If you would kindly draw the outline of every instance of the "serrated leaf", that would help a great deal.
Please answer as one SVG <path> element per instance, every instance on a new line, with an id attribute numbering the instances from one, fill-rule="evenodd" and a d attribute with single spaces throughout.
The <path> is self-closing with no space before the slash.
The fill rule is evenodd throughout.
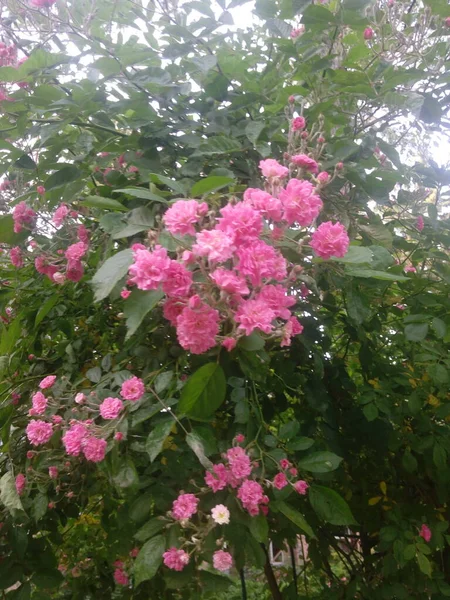
<path id="1" fill-rule="evenodd" d="M 133 197 L 144 199 L 146 200 L 159 202 L 167 204 L 167 200 L 160 196 L 144 188 L 137 188 L 129 187 L 131 188 L 126 188 L 114 190 L 114 193 L 123 193 Z"/>
<path id="2" fill-rule="evenodd" d="M 11 472 L 7 472 L 0 478 L 0 501 L 10 513 L 14 517 L 24 510 L 19 496 L 16 490 L 15 479 Z"/>
<path id="3" fill-rule="evenodd" d="M 164 443 L 169 435 L 174 424 L 174 421 L 172 417 L 158 423 L 150 433 L 147 438 L 146 443 L 146 450 L 149 456 L 152 463 L 161 452 L 163 448 Z"/>
<path id="4" fill-rule="evenodd" d="M 153 537 L 163 529 L 166 523 L 159 518 L 152 518 L 139 529 L 133 537 L 138 541 L 143 542 Z"/>
<path id="5" fill-rule="evenodd" d="M 192 450 L 197 457 L 199 461 L 202 466 L 209 470 L 212 468 L 212 462 L 206 457 L 204 445 L 203 441 L 200 435 L 196 431 L 192 431 L 186 435 L 186 441 L 188 445 Z"/>
<path id="6" fill-rule="evenodd" d="M 116 200 L 110 198 L 99 196 L 94 195 L 92 196 L 88 196 L 78 203 L 81 205 L 92 208 L 97 208 L 105 210 L 110 210 L 127 211 L 128 209 L 122 204 Z"/>
<path id="7" fill-rule="evenodd" d="M 322 519 L 327 522 L 334 525 L 351 525 L 357 523 L 351 512 L 350 508 L 344 499 L 335 491 L 327 487 L 314 485 L 309 490 L 309 499 L 312 506 L 317 515 Z"/>
<path id="8" fill-rule="evenodd" d="M 161 290 L 155 290 L 145 291 L 136 289 L 132 291 L 131 295 L 125 300 L 123 312 L 126 318 L 127 333 L 125 339 L 129 339 L 137 330 L 141 324 L 144 318 L 160 301 L 164 295 Z"/>
<path id="9" fill-rule="evenodd" d="M 226 389 L 226 382 L 224 373 L 222 367 L 217 363 L 208 363 L 200 368 L 189 378 L 182 391 L 180 401 L 178 405 L 179 412 L 193 418 L 205 419 L 214 413 L 221 405 L 225 399 Z"/>
<path id="10" fill-rule="evenodd" d="M 429 326 L 425 323 L 413 323 L 405 326 L 405 336 L 407 340 L 415 342 L 419 342 L 423 341 L 426 337 L 428 333 Z"/>
<path id="11" fill-rule="evenodd" d="M 45 181 L 44 185 L 46 190 L 49 191 L 60 187 L 65 186 L 69 183 L 80 179 L 82 175 L 80 170 L 74 165 L 70 164 L 57 171 L 48 177 Z"/>
<path id="12" fill-rule="evenodd" d="M 165 549 L 165 539 L 161 534 L 147 541 L 141 549 L 135 561 L 133 570 L 134 574 L 136 587 L 141 583 L 149 580 L 154 577 L 162 562 L 162 556 Z"/>
<path id="13" fill-rule="evenodd" d="M 422 572 L 423 573 L 428 576 L 431 577 L 432 571 L 431 564 L 427 557 L 421 553 L 417 553 L 417 556 L 416 556 L 419 567 Z"/>
<path id="14" fill-rule="evenodd" d="M 215 136 L 210 138 L 199 146 L 197 152 L 200 154 L 208 154 L 212 155 L 219 154 L 225 154 L 242 151 L 242 149 L 238 141 L 234 139 L 228 138 L 224 136 Z"/>
<path id="15" fill-rule="evenodd" d="M 343 459 L 332 452 L 325 451 L 321 452 L 316 452 L 311 454 L 298 462 L 299 469 L 303 469 L 308 471 L 322 473 L 330 472 L 338 468 Z"/>
<path id="16" fill-rule="evenodd" d="M 396 281 L 394 282 L 403 281 L 408 281 L 408 278 L 402 275 L 395 274 L 376 270 L 366 269 L 347 269 L 347 274 L 354 277 L 368 278 L 372 278 L 385 281 Z"/>
<path id="17" fill-rule="evenodd" d="M 194 197 L 200 196 L 223 188 L 234 182 L 233 178 L 221 176 L 210 176 L 195 183 L 191 189 L 191 196 Z"/>
<path id="18" fill-rule="evenodd" d="M 261 514 L 256 516 L 255 516 L 250 519 L 250 531 L 253 536 L 258 542 L 263 543 L 267 541 L 269 530 L 268 522 L 266 517 Z"/>
<path id="19" fill-rule="evenodd" d="M 307 522 L 303 515 L 292 507 L 283 501 L 279 501 L 275 503 L 276 509 L 289 519 L 293 523 L 300 529 L 305 533 L 315 539 L 315 535 L 312 529 Z"/>
<path id="20" fill-rule="evenodd" d="M 255 146 L 258 140 L 258 139 L 262 132 L 265 127 L 266 123 L 261 121 L 249 121 L 245 129 L 245 133 L 250 142 Z"/>
<path id="21" fill-rule="evenodd" d="M 94 288 L 95 294 L 95 301 L 99 301 L 107 297 L 117 283 L 127 274 L 129 266 L 133 263 L 133 254 L 132 250 L 128 249 L 119 252 L 106 260 L 94 276 L 91 282 Z"/>

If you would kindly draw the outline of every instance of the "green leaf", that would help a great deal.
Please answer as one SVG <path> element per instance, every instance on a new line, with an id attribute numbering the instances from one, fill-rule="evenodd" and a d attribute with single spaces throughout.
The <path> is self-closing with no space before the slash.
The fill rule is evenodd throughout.
<path id="1" fill-rule="evenodd" d="M 299 461 L 298 464 L 299 469 L 303 469 L 308 471 L 320 473 L 324 473 L 336 470 L 339 466 L 343 459 L 335 454 L 327 451 L 316 452 Z"/>
<path id="2" fill-rule="evenodd" d="M 122 489 L 133 487 L 137 487 L 139 484 L 139 477 L 135 466 L 131 458 L 129 457 L 123 457 L 120 462 L 116 467 L 114 474 L 112 478 L 113 482 L 117 488 Z"/>
<path id="3" fill-rule="evenodd" d="M 416 556 L 419 567 L 421 571 L 421 572 L 430 577 L 431 577 L 432 573 L 432 569 L 431 564 L 427 557 L 423 554 L 419 552 Z"/>
<path id="4" fill-rule="evenodd" d="M 363 412 L 365 417 L 369 422 L 373 421 L 377 418 L 378 418 L 379 413 L 378 409 L 374 403 L 370 402 L 363 407 Z"/>
<path id="5" fill-rule="evenodd" d="M 195 419 L 204 419 L 212 415 L 221 405 L 225 399 L 226 389 L 226 382 L 224 373 L 222 367 L 217 363 L 208 363 L 200 368 L 189 378 L 182 391 L 180 401 L 178 405 L 179 412 Z"/>
<path id="6" fill-rule="evenodd" d="M 36 315 L 35 320 L 35 327 L 37 327 L 47 315 L 51 310 L 61 299 L 59 294 L 54 294 L 43 304 Z"/>
<path id="7" fill-rule="evenodd" d="M 221 176 L 210 176 L 194 184 L 191 190 L 191 196 L 194 197 L 201 196 L 206 194 L 223 188 L 234 182 L 233 178 Z"/>
<path id="8" fill-rule="evenodd" d="M 36 169 L 37 166 L 35 162 L 29 155 L 25 154 L 23 154 L 19 159 L 15 161 L 14 166 L 21 169 L 28 170 L 32 170 Z"/>
<path id="9" fill-rule="evenodd" d="M 165 549 L 165 539 L 161 534 L 147 541 L 141 549 L 136 559 L 133 570 L 134 574 L 136 587 L 143 582 L 152 579 L 156 573 L 162 562 L 162 555 Z"/>
<path id="10" fill-rule="evenodd" d="M 336 19 L 335 15 L 330 11 L 324 7 L 319 5 L 309 5 L 304 11 L 302 15 L 302 23 L 306 25 L 313 25 L 318 24 L 322 25 L 335 23 Z"/>
<path id="11" fill-rule="evenodd" d="M 82 175 L 80 170 L 76 166 L 72 165 L 67 165 L 49 176 L 45 182 L 45 189 L 48 191 L 64 186 L 71 182 L 81 179 Z"/>
<path id="12" fill-rule="evenodd" d="M 403 554 L 404 560 L 408 561 L 414 558 L 416 553 L 416 548 L 414 544 L 410 544 L 405 547 Z"/>
<path id="13" fill-rule="evenodd" d="M 96 367 L 90 368 L 86 373 L 86 378 L 93 383 L 99 383 L 101 379 L 102 372 L 100 367 Z"/>
<path id="14" fill-rule="evenodd" d="M 155 393 L 159 394 L 168 388 L 170 384 L 173 379 L 174 372 L 170 370 L 165 372 L 161 373 L 155 378 L 154 385 Z"/>
<path id="15" fill-rule="evenodd" d="M 159 183 L 168 187 L 179 194 L 184 196 L 186 191 L 183 185 L 179 182 L 175 180 L 165 176 L 158 174 L 152 173 L 151 176 L 153 183 Z"/>
<path id="16" fill-rule="evenodd" d="M 418 464 L 417 460 L 416 459 L 413 454 L 409 451 L 405 451 L 405 452 L 402 458 L 402 465 L 407 472 L 411 473 L 417 470 Z"/>
<path id="17" fill-rule="evenodd" d="M 150 433 L 147 438 L 145 447 L 150 459 L 152 463 L 162 451 L 164 443 L 169 435 L 174 425 L 174 421 L 172 417 L 158 423 Z"/>
<path id="18" fill-rule="evenodd" d="M 285 423 L 280 427 L 279 432 L 279 438 L 289 440 L 293 437 L 298 433 L 300 426 L 299 422 L 295 420 L 292 420 L 286 423 Z"/>
<path id="19" fill-rule="evenodd" d="M 265 128 L 266 122 L 260 121 L 249 121 L 245 129 L 245 133 L 250 142 L 254 145 L 256 144 L 264 128 Z"/>
<path id="20" fill-rule="evenodd" d="M 133 197 L 144 199 L 146 200 L 159 202 L 167 204 L 167 200 L 164 198 L 144 188 L 137 188 L 129 187 L 131 188 L 126 188 L 115 190 L 114 193 L 123 193 Z"/>
<path id="21" fill-rule="evenodd" d="M 56 569 L 42 569 L 35 572 L 32 578 L 32 583 L 40 589 L 46 590 L 49 589 L 53 589 L 60 586 L 64 579 L 60 572 Z"/>
<path id="22" fill-rule="evenodd" d="M 348 269 L 347 274 L 354 277 L 368 278 L 372 278 L 385 281 L 408 281 L 407 277 L 400 275 L 377 270 L 365 269 Z"/>
<path id="23" fill-rule="evenodd" d="M 153 214 L 146 206 L 141 206 L 132 210 L 128 218 L 128 224 L 123 228 L 117 230 L 115 229 L 112 235 L 113 239 L 119 239 L 135 235 L 136 234 L 150 229 L 154 226 L 155 222 Z"/>
<path id="24" fill-rule="evenodd" d="M 346 264 L 363 264 L 365 263 L 370 264 L 372 260 L 373 254 L 369 247 L 363 246 L 350 246 L 347 253 L 344 257 L 340 258 L 333 257 L 329 260 Z"/>
<path id="25" fill-rule="evenodd" d="M 97 208 L 107 210 L 112 210 L 127 211 L 128 209 L 118 201 L 110 198 L 99 196 L 93 195 L 95 196 L 88 196 L 78 203 L 81 204 L 79 205 L 93 208 Z"/>
<path id="26" fill-rule="evenodd" d="M 28 231 L 24 230 L 19 234 L 14 233 L 14 223 L 12 215 L 8 214 L 0 217 L 0 243 L 4 243 L 12 246 L 19 244 L 29 235 Z"/>
<path id="27" fill-rule="evenodd" d="M 309 449 L 314 443 L 313 439 L 306 437 L 300 437 L 295 439 L 288 442 L 287 445 L 288 450 L 293 451 L 300 451 Z"/>
<path id="28" fill-rule="evenodd" d="M 236 403 L 235 410 L 235 423 L 244 424 L 248 422 L 250 414 L 249 404 L 248 404 L 247 400 L 243 399 L 244 400 L 240 400 Z"/>
<path id="29" fill-rule="evenodd" d="M 250 351 L 255 351 L 263 349 L 265 345 L 265 341 L 260 334 L 255 331 L 248 336 L 243 337 L 239 341 L 239 346 L 245 350 Z"/>
<path id="30" fill-rule="evenodd" d="M 152 518 L 139 529 L 133 537 L 138 541 L 143 542 L 153 537 L 158 533 L 165 527 L 166 523 L 159 518 Z"/>
<path id="31" fill-rule="evenodd" d="M 417 342 L 423 341 L 426 337 L 428 333 L 429 326 L 425 323 L 413 323 L 405 326 L 405 335 L 406 339 L 410 341 Z"/>
<path id="32" fill-rule="evenodd" d="M 32 511 L 32 515 L 36 522 L 43 518 L 47 511 L 48 505 L 48 498 L 46 494 L 40 493 L 33 499 Z"/>
<path id="33" fill-rule="evenodd" d="M 432 326 L 438 338 L 444 338 L 447 332 L 447 327 L 445 322 L 441 319 L 437 317 L 434 317 L 432 321 Z"/>
<path id="34" fill-rule="evenodd" d="M 225 154 L 242 151 L 242 149 L 238 141 L 234 139 L 228 138 L 224 136 L 216 136 L 210 138 L 205 142 L 201 144 L 197 150 L 197 153 L 202 154 L 212 155 L 219 154 Z"/>
<path id="35" fill-rule="evenodd" d="M 205 452 L 204 441 L 200 435 L 194 430 L 186 435 L 186 441 L 188 445 L 192 450 L 197 457 L 200 463 L 204 467 L 208 470 L 212 468 L 212 463 L 206 456 Z"/>
<path id="36" fill-rule="evenodd" d="M 252 517 L 250 520 L 250 531 L 253 536 L 258 542 L 263 543 L 267 541 L 269 530 L 268 522 L 266 517 L 263 514 Z"/>
<path id="37" fill-rule="evenodd" d="M 289 519 L 293 523 L 306 534 L 315 539 L 315 535 L 313 531 L 302 514 L 283 501 L 277 501 L 275 504 L 276 509 Z"/>
<path id="38" fill-rule="evenodd" d="M 119 252 L 106 260 L 94 276 L 91 282 L 94 288 L 95 294 L 95 301 L 99 301 L 108 296 L 117 283 L 127 274 L 129 266 L 133 263 L 133 254 L 132 250 L 128 249 Z"/>
<path id="39" fill-rule="evenodd" d="M 154 308 L 160 301 L 164 295 L 161 290 L 155 290 L 145 291 L 136 289 L 132 291 L 131 295 L 125 300 L 123 312 L 126 318 L 127 333 L 125 340 L 129 339 L 138 329 L 147 313 Z"/>
<path id="40" fill-rule="evenodd" d="M 348 287 L 346 297 L 346 307 L 350 319 L 358 325 L 362 324 L 365 320 L 369 318 L 372 313 L 370 306 L 368 297 L 360 293 L 357 286 L 352 285 Z"/>
<path id="41" fill-rule="evenodd" d="M 216 56 L 208 54 L 204 56 L 192 58 L 191 61 L 203 74 L 205 74 L 216 66 L 217 62 Z"/>
<path id="42" fill-rule="evenodd" d="M 0 478 L 0 501 L 14 518 L 18 513 L 23 512 L 23 507 L 19 496 L 17 493 L 15 485 L 15 478 L 11 472 L 7 472 Z"/>
<path id="43" fill-rule="evenodd" d="M 346 501 L 335 491 L 327 487 L 314 485 L 309 490 L 309 497 L 311 505 L 318 516 L 325 521 L 334 525 L 347 525 L 357 524 Z"/>
<path id="44" fill-rule="evenodd" d="M 427 370 L 428 374 L 432 380 L 436 384 L 444 384 L 448 383 L 449 379 L 449 373 L 447 369 L 441 364 L 437 363 L 438 364 L 431 365 Z"/>

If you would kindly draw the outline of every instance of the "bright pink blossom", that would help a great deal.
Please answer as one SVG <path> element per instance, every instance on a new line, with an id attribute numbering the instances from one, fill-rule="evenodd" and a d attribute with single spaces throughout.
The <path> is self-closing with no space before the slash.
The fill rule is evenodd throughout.
<path id="1" fill-rule="evenodd" d="M 313 234 L 310 244 L 315 253 L 322 258 L 327 259 L 331 258 L 333 256 L 341 258 L 347 253 L 349 245 L 349 238 L 344 226 L 338 222 L 334 224 L 330 221 L 321 224 Z"/>
<path id="2" fill-rule="evenodd" d="M 266 303 L 268 307 L 274 311 L 275 317 L 279 317 L 283 319 L 289 319 L 292 313 L 287 309 L 296 303 L 295 297 L 288 295 L 285 288 L 281 285 L 267 285 L 262 287 L 260 292 L 257 296 L 257 299 L 262 299 Z"/>
<path id="3" fill-rule="evenodd" d="M 285 470 L 289 468 L 291 465 L 290 461 L 286 459 L 281 459 L 280 462 L 280 467 Z"/>
<path id="4" fill-rule="evenodd" d="M 37 446 L 42 445 L 48 442 L 51 438 L 53 434 L 53 425 L 42 420 L 31 420 L 26 429 L 26 434 L 28 439 L 32 445 Z"/>
<path id="5" fill-rule="evenodd" d="M 422 215 L 417 216 L 416 227 L 420 233 L 424 228 L 424 220 Z"/>
<path id="6" fill-rule="evenodd" d="M 65 448 L 67 454 L 73 456 L 78 456 L 80 453 L 82 448 L 82 444 L 88 434 L 87 428 L 84 424 L 80 423 L 74 423 L 65 433 L 62 438 L 62 441 Z"/>
<path id="7" fill-rule="evenodd" d="M 163 281 L 167 280 L 167 274 L 171 264 L 171 260 L 167 255 L 167 250 L 157 245 L 152 253 L 145 249 L 137 248 L 134 252 L 134 263 L 129 267 L 130 278 L 130 282 L 135 284 L 140 290 L 150 290 L 157 289 Z"/>
<path id="8" fill-rule="evenodd" d="M 265 498 L 263 489 L 260 484 L 255 481 L 249 480 L 245 480 L 239 488 L 237 496 L 241 501 L 244 508 L 248 511 L 251 516 L 255 516 L 259 514 L 259 505 L 264 503 Z"/>
<path id="9" fill-rule="evenodd" d="M 194 494 L 186 493 L 188 494 L 180 494 L 177 499 L 173 502 L 172 509 L 172 516 L 177 520 L 188 519 L 196 513 L 199 500 Z"/>
<path id="10" fill-rule="evenodd" d="M 306 122 L 304 118 L 300 116 L 295 118 L 294 118 L 291 123 L 292 129 L 294 131 L 298 131 L 304 129 Z"/>
<path id="11" fill-rule="evenodd" d="M 111 397 L 107 397 L 99 406 L 99 411 L 102 418 L 109 420 L 117 418 L 123 409 L 123 402 L 118 398 Z"/>
<path id="12" fill-rule="evenodd" d="M 23 226 L 31 230 L 34 226 L 36 221 L 37 215 L 34 210 L 28 207 L 24 201 L 22 201 L 15 206 L 12 214 L 14 223 L 14 233 L 21 233 Z"/>
<path id="13" fill-rule="evenodd" d="M 183 298 L 169 298 L 164 302 L 163 307 L 163 312 L 164 318 L 171 322 L 171 326 L 176 326 L 178 317 L 186 306 L 187 304 L 187 300 Z"/>
<path id="14" fill-rule="evenodd" d="M 227 486 L 228 482 L 228 471 L 226 467 L 221 463 L 213 465 L 212 470 L 214 472 L 207 471 L 205 477 L 205 483 L 215 492 L 219 491 L 223 489 Z"/>
<path id="15" fill-rule="evenodd" d="M 238 262 L 237 268 L 241 274 L 248 277 L 253 286 L 257 287 L 265 281 L 274 280 L 279 281 L 283 280 L 287 275 L 287 268 L 285 259 L 276 249 L 261 240 L 257 240 L 246 246 L 239 248 L 237 252 Z"/>
<path id="16" fill-rule="evenodd" d="M 44 195 L 46 191 L 45 187 L 41 185 L 38 185 L 36 189 L 38 194 L 40 195 Z"/>
<path id="17" fill-rule="evenodd" d="M 46 389 L 51 388 L 54 384 L 56 380 L 57 377 L 54 375 L 49 375 L 40 381 L 39 386 L 42 389 Z"/>
<path id="18" fill-rule="evenodd" d="M 264 217 L 276 221 L 280 221 L 282 216 L 282 206 L 281 202 L 278 198 L 274 198 L 271 194 L 262 190 L 253 188 L 248 188 L 244 193 L 243 199 L 245 203 L 250 205 L 260 213 Z"/>
<path id="19" fill-rule="evenodd" d="M 163 221 L 168 231 L 173 234 L 188 235 L 195 235 L 195 230 L 194 226 L 208 211 L 208 205 L 204 202 L 200 203 L 195 200 L 179 200 L 172 205 L 166 212 L 163 217 Z"/>
<path id="20" fill-rule="evenodd" d="M 58 468 L 54 466 L 50 466 L 48 470 L 49 473 L 49 477 L 52 479 L 57 479 L 59 473 Z"/>
<path id="21" fill-rule="evenodd" d="M 424 539 L 426 543 L 430 542 L 432 535 L 430 528 L 425 524 L 422 524 L 419 535 Z"/>
<path id="22" fill-rule="evenodd" d="M 318 173 L 317 178 L 318 181 L 323 184 L 328 182 L 330 178 L 330 175 L 325 171 L 320 171 L 322 172 Z"/>
<path id="23" fill-rule="evenodd" d="M 280 341 L 280 346 L 282 347 L 291 346 L 291 340 L 292 336 L 298 335 L 302 333 L 304 328 L 300 323 L 296 317 L 290 317 L 290 318 L 285 325 L 283 329 L 283 337 L 281 343 Z"/>
<path id="24" fill-rule="evenodd" d="M 244 278 L 231 271 L 221 267 L 210 273 L 210 277 L 219 288 L 230 294 L 246 295 L 250 293 L 249 289 Z"/>
<path id="25" fill-rule="evenodd" d="M 121 290 L 120 295 L 123 299 L 126 299 L 130 296 L 131 292 L 131 291 L 125 288 Z"/>
<path id="26" fill-rule="evenodd" d="M 181 297 L 186 296 L 189 294 L 193 279 L 192 273 L 186 269 L 184 265 L 174 260 L 172 260 L 167 271 L 167 279 L 163 282 L 162 287 L 165 294 L 170 297 Z"/>
<path id="27" fill-rule="evenodd" d="M 309 485 L 306 481 L 302 480 L 298 480 L 294 485 L 294 489 L 301 495 L 306 495 L 309 487 Z"/>
<path id="28" fill-rule="evenodd" d="M 280 472 L 274 477 L 273 481 L 273 485 L 276 489 L 280 490 L 287 486 L 288 482 L 287 478 L 285 474 Z"/>
<path id="29" fill-rule="evenodd" d="M 235 442 L 239 444 L 244 443 L 245 441 L 245 437 L 242 433 L 238 433 L 234 438 Z"/>
<path id="30" fill-rule="evenodd" d="M 77 260 L 69 260 L 67 264 L 66 272 L 66 276 L 70 281 L 77 282 L 82 278 L 84 273 L 84 269 L 81 261 Z"/>
<path id="31" fill-rule="evenodd" d="M 125 586 L 128 585 L 129 581 L 128 575 L 127 575 L 125 571 L 124 571 L 119 568 L 116 568 L 114 572 L 114 578 L 115 582 L 119 585 Z"/>
<path id="32" fill-rule="evenodd" d="M 107 444 L 106 440 L 101 438 L 97 438 L 92 436 L 84 440 L 82 447 L 83 452 L 87 460 L 97 463 L 102 461 L 105 455 Z"/>
<path id="33" fill-rule="evenodd" d="M 88 245 L 89 241 L 89 230 L 83 225 L 79 225 L 78 229 L 77 230 L 77 236 L 79 240 L 80 241 L 85 244 Z"/>
<path id="34" fill-rule="evenodd" d="M 226 456 L 228 460 L 229 466 L 230 471 L 233 477 L 238 480 L 244 479 L 250 475 L 252 471 L 252 466 L 250 458 L 242 447 L 236 446 L 227 450 Z"/>
<path id="35" fill-rule="evenodd" d="M 23 495 L 26 485 L 27 481 L 25 476 L 21 473 L 20 473 L 16 476 L 15 481 L 15 486 L 17 493 L 19 496 Z"/>
<path id="36" fill-rule="evenodd" d="M 280 164 L 279 162 L 274 159 L 268 159 L 260 161 L 259 166 L 261 170 L 264 177 L 270 178 L 275 177 L 282 178 L 286 177 L 289 173 L 289 169 Z"/>
<path id="37" fill-rule="evenodd" d="M 302 226 L 309 226 L 319 214 L 323 206 L 323 204 L 319 196 L 314 193 L 314 186 L 308 181 L 295 179 L 291 179 L 285 189 L 280 190 L 280 200 L 282 201 L 284 209 L 284 219 L 290 225 L 297 223 Z"/>
<path id="38" fill-rule="evenodd" d="M 291 161 L 296 165 L 314 174 L 318 173 L 318 166 L 317 162 L 313 159 L 304 154 L 300 154 L 292 156 Z"/>
<path id="39" fill-rule="evenodd" d="M 298 471 L 295 467 L 291 467 L 289 470 L 290 475 L 294 477 L 296 477 L 298 475 Z"/>
<path id="40" fill-rule="evenodd" d="M 222 342 L 222 347 L 223 347 L 229 352 L 230 352 L 236 347 L 237 341 L 236 339 L 231 337 L 226 337 Z"/>
<path id="41" fill-rule="evenodd" d="M 247 204 L 241 202 L 234 205 L 230 203 L 220 210 L 222 217 L 218 219 L 217 229 L 224 232 L 232 238 L 234 244 L 239 245 L 251 242 L 257 239 L 263 228 L 263 223 L 261 214 L 256 210 Z"/>
<path id="42" fill-rule="evenodd" d="M 67 260 L 72 261 L 80 261 L 82 257 L 87 253 L 88 247 L 85 243 L 81 242 L 77 242 L 77 243 L 70 245 L 65 252 L 65 256 Z"/>
<path id="43" fill-rule="evenodd" d="M 135 401 L 139 400 L 144 395 L 145 391 L 145 385 L 142 379 L 134 376 L 129 379 L 123 382 L 120 393 L 122 397 L 126 399 L 126 400 Z"/>
<path id="44" fill-rule="evenodd" d="M 211 230 L 204 230 L 196 234 L 196 242 L 192 248 L 192 252 L 194 256 L 203 256 L 212 262 L 224 262 L 232 257 L 235 249 L 233 241 L 233 237 L 218 229 L 213 229 Z"/>
<path id="45" fill-rule="evenodd" d="M 190 302 L 192 303 L 193 299 L 198 298 L 197 306 L 191 309 L 191 305 L 185 307 L 177 319 L 177 323 L 176 327 L 178 340 L 181 346 L 194 354 L 202 354 L 216 345 L 216 336 L 219 331 L 219 315 L 218 311 L 205 304 L 197 297 L 193 297 Z"/>
<path id="46" fill-rule="evenodd" d="M 173 570 L 178 571 L 182 571 L 189 562 L 189 555 L 183 550 L 172 547 L 163 554 L 163 559 L 164 565 Z"/>
<path id="47" fill-rule="evenodd" d="M 57 228 L 61 226 L 68 215 L 70 211 L 70 209 L 65 204 L 61 204 L 56 210 L 53 215 L 52 220 L 54 224 Z"/>
<path id="48" fill-rule="evenodd" d="M 235 320 L 239 325 L 238 329 L 243 330 L 248 337 L 256 328 L 265 333 L 269 333 L 272 331 L 273 327 L 272 323 L 275 318 L 275 312 L 270 308 L 265 300 L 261 299 L 253 299 L 244 301 L 240 304 L 238 309 L 235 314 Z"/>
<path id="49" fill-rule="evenodd" d="M 10 251 L 10 259 L 13 266 L 17 268 L 20 268 L 24 266 L 22 251 L 17 245 L 16 247 L 13 247 Z"/>
<path id="50" fill-rule="evenodd" d="M 40 415 L 44 414 L 47 407 L 48 401 L 42 392 L 38 391 L 32 397 L 32 408 L 30 412 L 33 416 Z"/>
<path id="51" fill-rule="evenodd" d="M 214 568 L 220 571 L 224 572 L 229 570 L 233 564 L 233 560 L 231 554 L 223 550 L 219 550 L 213 553 L 213 564 Z"/>
<path id="52" fill-rule="evenodd" d="M 124 438 L 124 434 L 121 432 L 116 432 L 114 436 L 114 440 L 119 442 L 123 440 Z"/>
<path id="53" fill-rule="evenodd" d="M 52 421 L 55 425 L 59 425 L 63 422 L 63 418 L 61 416 L 57 415 L 53 415 L 52 417 Z"/>
<path id="54" fill-rule="evenodd" d="M 363 36 L 365 40 L 370 40 L 373 38 L 374 34 L 374 32 L 372 28 L 371 27 L 367 27 L 364 31 Z"/>

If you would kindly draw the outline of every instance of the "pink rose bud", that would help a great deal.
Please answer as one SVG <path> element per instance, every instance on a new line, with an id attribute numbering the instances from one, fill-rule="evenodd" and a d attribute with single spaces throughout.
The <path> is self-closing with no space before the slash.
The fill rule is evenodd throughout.
<path id="1" fill-rule="evenodd" d="M 235 439 L 236 443 L 238 443 L 240 444 L 245 442 L 245 436 L 242 434 L 240 433 L 236 435 L 234 439 Z"/>
<path id="2" fill-rule="evenodd" d="M 295 39 L 300 36 L 305 32 L 305 26 L 303 25 L 301 25 L 297 28 L 292 29 L 291 33 L 290 34 L 291 39 Z"/>
<path id="3" fill-rule="evenodd" d="M 291 104 L 295 103 L 295 97 L 292 95 L 290 95 L 288 99 L 288 102 Z"/>
<path id="4" fill-rule="evenodd" d="M 78 216 L 78 212 L 73 210 L 71 210 L 69 214 L 71 218 L 77 218 Z"/>
<path id="5" fill-rule="evenodd" d="M 131 292 L 131 291 L 126 289 L 122 289 L 120 293 L 120 295 L 123 299 L 127 299 L 130 296 Z"/>
<path id="6" fill-rule="evenodd" d="M 35 357 L 35 355 L 33 354 L 29 354 L 28 356 L 28 360 L 32 361 Z"/>
<path id="7" fill-rule="evenodd" d="M 31 240 L 29 244 L 31 248 L 33 248 L 37 247 L 37 242 L 35 240 Z"/>
<path id="8" fill-rule="evenodd" d="M 307 131 L 303 131 L 301 134 L 301 138 L 303 139 L 307 139 L 309 137 L 309 133 Z"/>
<path id="9" fill-rule="evenodd" d="M 78 404 L 82 404 L 85 402 L 86 398 L 85 394 L 81 393 L 77 393 L 75 397 L 75 402 Z"/>
<path id="10" fill-rule="evenodd" d="M 44 186 L 40 185 L 38 186 L 37 187 L 37 193 L 41 195 L 45 194 L 46 190 Z"/>
<path id="11" fill-rule="evenodd" d="M 119 442 L 123 440 L 124 436 L 125 435 L 121 432 L 116 432 L 114 436 L 115 441 L 117 441 Z"/>
<path id="12" fill-rule="evenodd" d="M 318 143 L 322 144 L 325 143 L 326 139 L 322 136 L 319 136 L 317 140 L 318 142 Z"/>
<path id="13" fill-rule="evenodd" d="M 26 455 L 27 459 L 31 459 L 30 460 L 34 457 L 35 453 L 32 451 L 27 451 Z"/>
<path id="14" fill-rule="evenodd" d="M 49 502 L 48 505 L 48 509 L 54 509 L 55 507 L 55 503 L 53 502 Z"/>
<path id="15" fill-rule="evenodd" d="M 63 284 L 65 281 L 65 275 L 62 273 L 58 272 L 53 275 L 53 281 L 58 284 Z"/>
<path id="16" fill-rule="evenodd" d="M 342 170 L 344 168 L 344 164 L 342 162 L 338 162 L 336 165 L 336 170 Z"/>
<path id="17" fill-rule="evenodd" d="M 445 21 L 444 20 L 446 26 L 449 27 L 450 27 L 450 16 L 446 18 Z"/>
<path id="18" fill-rule="evenodd" d="M 373 38 L 374 34 L 374 32 L 372 28 L 368 27 L 364 30 L 364 34 L 363 35 L 365 40 L 370 40 Z"/>
<path id="19" fill-rule="evenodd" d="M 293 119 L 291 124 L 293 132 L 294 131 L 298 131 L 305 128 L 306 122 L 304 118 L 300 116 Z"/>
<path id="20" fill-rule="evenodd" d="M 322 172 L 320 172 L 317 176 L 318 181 L 321 183 L 326 183 L 329 181 L 330 177 L 328 173 L 324 171 Z"/>

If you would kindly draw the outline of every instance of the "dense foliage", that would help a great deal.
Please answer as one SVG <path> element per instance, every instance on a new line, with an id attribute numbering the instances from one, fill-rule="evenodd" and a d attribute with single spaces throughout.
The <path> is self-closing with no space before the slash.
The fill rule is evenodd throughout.
<path id="1" fill-rule="evenodd" d="M 245 0 L 167 0 L 5 0 L 1 3 L 0 130 L 1 181 L 0 216 L 0 587 L 6 599 L 197 598 L 244 597 L 359 599 L 445 598 L 450 596 L 449 472 L 450 434 L 450 268 L 449 173 L 422 147 L 423 161 L 415 160 L 414 141 L 441 138 L 449 123 L 450 10 L 445 0 L 335 0 L 317 4 L 303 0 L 256 0 L 251 28 L 238 22 Z M 276 570 L 269 562 L 269 544 L 292 551 L 301 538 L 305 563 Z M 213 229 L 220 241 L 206 240 Z"/>

